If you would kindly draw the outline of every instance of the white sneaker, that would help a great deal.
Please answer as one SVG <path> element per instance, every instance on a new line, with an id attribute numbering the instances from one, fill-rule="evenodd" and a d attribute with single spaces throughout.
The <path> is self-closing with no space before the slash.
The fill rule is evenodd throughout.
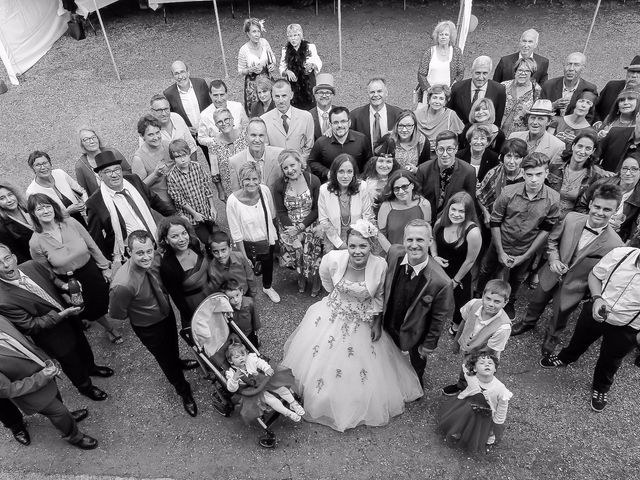
<path id="1" fill-rule="evenodd" d="M 303 407 L 296 401 L 294 401 L 289 404 L 290 409 L 294 412 L 300 416 L 304 416 L 306 412 L 305 411 Z"/>
<path id="2" fill-rule="evenodd" d="M 300 422 L 301 420 L 301 416 L 294 412 L 289 410 L 288 413 L 285 413 L 283 414 L 294 422 Z"/>
<path id="3" fill-rule="evenodd" d="M 494 434 L 491 434 L 488 438 L 486 444 L 487 445 L 491 445 L 495 444 L 496 438 Z"/>
<path id="4" fill-rule="evenodd" d="M 270 299 L 272 301 L 275 303 L 279 303 L 281 299 L 280 298 L 279 294 L 272 288 L 274 287 L 267 288 L 269 289 L 264 288 L 262 289 L 263 291 Z"/>

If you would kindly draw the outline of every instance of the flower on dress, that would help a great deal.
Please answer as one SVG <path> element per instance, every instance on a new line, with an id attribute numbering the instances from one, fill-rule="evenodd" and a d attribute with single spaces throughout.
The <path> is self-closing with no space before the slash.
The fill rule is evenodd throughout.
<path id="1" fill-rule="evenodd" d="M 363 367 L 360 372 L 361 383 L 363 383 L 364 384 L 367 379 L 367 372 Z"/>
<path id="2" fill-rule="evenodd" d="M 261 32 L 266 32 L 266 30 L 264 26 L 265 22 L 265 19 L 262 19 L 258 21 L 259 27 L 260 25 Z"/>
<path id="3" fill-rule="evenodd" d="M 336 369 L 336 378 L 342 378 L 342 370 L 340 369 Z"/>
<path id="4" fill-rule="evenodd" d="M 314 357 L 318 354 L 319 350 L 319 345 L 315 345 L 313 348 L 313 357 Z"/>
<path id="5" fill-rule="evenodd" d="M 317 327 L 319 323 L 322 319 L 321 315 L 320 317 L 319 315 L 315 321 L 315 327 Z"/>

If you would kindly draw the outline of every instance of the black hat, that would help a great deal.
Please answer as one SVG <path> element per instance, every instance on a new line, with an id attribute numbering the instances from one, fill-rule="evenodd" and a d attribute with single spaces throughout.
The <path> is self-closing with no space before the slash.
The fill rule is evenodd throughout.
<path id="1" fill-rule="evenodd" d="M 640 71 L 640 55 L 636 55 L 632 60 L 629 66 L 623 68 L 630 71 Z"/>
<path id="2" fill-rule="evenodd" d="M 103 169 L 109 166 L 114 165 L 120 165 L 123 161 L 117 158 L 116 157 L 112 150 L 106 150 L 97 154 L 95 158 L 96 160 L 96 167 L 94 168 L 94 172 L 99 173 Z"/>

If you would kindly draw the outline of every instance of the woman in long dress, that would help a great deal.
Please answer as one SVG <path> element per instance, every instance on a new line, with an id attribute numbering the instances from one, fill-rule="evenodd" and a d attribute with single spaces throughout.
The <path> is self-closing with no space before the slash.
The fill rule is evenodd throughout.
<path id="1" fill-rule="evenodd" d="M 377 342 L 372 341 L 372 326 L 382 313 L 384 285 L 387 263 L 381 258 L 370 254 L 371 244 L 378 231 L 369 221 L 360 220 L 349 229 L 346 250 L 333 250 L 323 257 L 320 268 L 321 282 L 330 295 L 310 307 L 301 323 L 286 342 L 283 364 L 291 369 L 296 380 L 296 385 L 303 396 L 306 413 L 305 419 L 341 431 L 361 425 L 378 426 L 387 424 L 392 417 L 399 415 L 404 411 L 405 403 L 418 399 L 424 393 L 409 360 L 395 345 L 385 331 Z"/>
<path id="2" fill-rule="evenodd" d="M 290 24 L 287 28 L 288 43 L 282 49 L 279 71 L 282 77 L 288 79 L 292 87 L 293 97 L 291 101 L 292 106 L 305 110 L 311 110 L 316 105 L 313 89 L 316 84 L 316 76 L 322 68 L 322 62 L 317 52 L 316 46 L 303 39 L 303 30 L 299 24 Z"/>

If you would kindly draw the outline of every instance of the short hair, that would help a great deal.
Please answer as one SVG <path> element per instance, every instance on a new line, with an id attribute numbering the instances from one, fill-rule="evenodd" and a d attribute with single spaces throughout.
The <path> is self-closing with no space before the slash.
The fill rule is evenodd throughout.
<path id="1" fill-rule="evenodd" d="M 587 60 L 586 55 L 585 55 L 581 52 L 573 52 L 569 54 L 568 54 L 566 58 L 565 59 L 565 63 L 567 63 L 570 57 L 574 55 L 576 55 L 580 57 L 581 63 L 582 65 L 586 65 Z"/>
<path id="2" fill-rule="evenodd" d="M 503 280 L 499 279 L 493 279 L 488 281 L 483 291 L 483 295 L 486 294 L 492 294 L 501 296 L 505 301 L 509 300 L 511 293 L 511 287 L 509 283 Z"/>
<path id="3" fill-rule="evenodd" d="M 489 56 L 483 55 L 481 55 L 474 59 L 473 63 L 472 64 L 471 72 L 474 72 L 479 65 L 484 64 L 482 65 L 488 64 L 489 70 L 490 72 L 493 68 L 493 65 L 492 60 Z"/>
<path id="4" fill-rule="evenodd" d="M 285 149 L 280 152 L 277 158 L 278 163 L 281 168 L 283 163 L 286 159 L 291 158 L 295 159 L 300 165 L 303 165 L 303 159 L 301 153 L 296 150 L 290 149 Z"/>
<path id="5" fill-rule="evenodd" d="M 239 290 L 242 291 L 242 287 L 236 278 L 225 278 L 219 287 L 219 291 L 223 292 L 235 290 Z"/>
<path id="6" fill-rule="evenodd" d="M 259 76 L 256 80 L 255 84 L 256 86 L 256 90 L 258 91 L 267 90 L 271 91 L 272 87 L 273 87 L 273 83 L 268 77 L 264 76 Z"/>
<path id="7" fill-rule="evenodd" d="M 385 77 L 378 76 L 377 77 L 373 77 L 369 79 L 366 85 L 368 89 L 372 83 L 377 82 L 381 82 L 385 87 L 387 86 Z"/>
<path id="8" fill-rule="evenodd" d="M 632 153 L 628 153 L 623 156 L 622 163 L 627 159 L 631 159 L 635 160 L 640 166 L 640 152 L 634 152 Z"/>
<path id="9" fill-rule="evenodd" d="M 151 97 L 150 104 L 151 105 L 153 105 L 154 102 L 159 101 L 165 101 L 169 103 L 169 102 L 165 95 L 163 94 L 155 94 Z"/>
<path id="10" fill-rule="evenodd" d="M 342 164 L 348 161 L 352 164 L 353 170 L 353 176 L 352 180 L 347 188 L 347 192 L 349 195 L 353 195 L 359 192 L 360 183 L 357 177 L 359 172 L 357 163 L 355 159 L 352 155 L 345 153 L 341 153 L 335 157 L 330 167 L 328 175 L 328 184 L 327 189 L 330 193 L 339 194 L 340 188 L 337 179 L 337 173 Z"/>
<path id="11" fill-rule="evenodd" d="M 330 109 L 328 117 L 329 117 L 329 121 L 331 122 L 332 118 L 334 115 L 338 115 L 342 113 L 346 113 L 348 118 L 349 118 L 350 114 L 350 112 L 348 108 L 343 106 L 335 106 Z"/>
<path id="12" fill-rule="evenodd" d="M 263 24 L 258 18 L 252 17 L 244 20 L 243 29 L 245 33 L 249 32 L 252 26 L 256 26 L 260 29 L 261 33 L 263 29 Z M 264 22 L 264 20 L 261 21 Z"/>
<path id="13" fill-rule="evenodd" d="M 523 171 L 534 168 L 543 167 L 548 167 L 550 160 L 548 156 L 540 152 L 531 152 L 522 160 L 521 167 Z"/>
<path id="14" fill-rule="evenodd" d="M 436 138 L 435 139 L 435 147 L 437 148 L 438 144 L 443 141 L 448 140 L 454 140 L 456 146 L 458 146 L 458 135 L 454 132 L 450 130 L 444 130 L 437 134 Z"/>
<path id="15" fill-rule="evenodd" d="M 82 131 L 86 131 L 90 132 L 97 137 L 98 145 L 99 149 L 103 149 L 103 142 L 101 138 L 97 133 L 94 128 L 87 126 L 82 126 L 77 130 L 79 145 L 80 143 L 80 148 L 82 152 L 87 153 L 87 151 L 82 140 Z"/>
<path id="16" fill-rule="evenodd" d="M 233 115 L 230 110 L 226 107 L 216 109 L 213 113 L 213 117 L 215 121 L 221 114 L 228 113 L 231 117 L 232 120 L 234 120 Z"/>
<path id="17" fill-rule="evenodd" d="M 52 163 L 51 161 L 51 157 L 46 152 L 38 150 L 36 150 L 31 153 L 30 154 L 27 161 L 29 167 L 32 168 L 34 163 L 36 159 L 43 157 L 47 159 L 50 164 Z"/>
<path id="18" fill-rule="evenodd" d="M 432 238 L 432 228 L 429 222 L 423 219 L 412 219 L 405 225 L 404 229 L 403 238 L 406 234 L 406 232 L 408 228 L 413 227 L 423 227 L 427 229 L 429 237 Z"/>
<path id="19" fill-rule="evenodd" d="M 432 36 L 433 41 L 437 43 L 438 36 L 441 31 L 448 29 L 450 34 L 450 45 L 455 45 L 457 37 L 457 29 L 454 23 L 449 20 L 444 21 L 440 21 L 436 26 L 433 31 Z"/>
<path id="20" fill-rule="evenodd" d="M 470 110 L 469 117 L 469 123 L 473 124 L 476 123 L 475 116 L 476 111 L 480 109 L 481 106 L 485 106 L 489 112 L 489 118 L 487 122 L 489 124 L 493 124 L 495 121 L 495 107 L 493 102 L 490 98 L 484 97 L 475 101 L 472 106 Z"/>
<path id="21" fill-rule="evenodd" d="M 522 158 L 526 157 L 528 152 L 528 147 L 527 143 L 523 139 L 517 138 L 512 138 L 505 140 L 501 148 L 499 157 L 502 161 L 505 155 L 510 154 L 508 153 L 514 154 Z"/>
<path id="22" fill-rule="evenodd" d="M 513 70 L 514 75 L 520 66 L 524 64 L 531 72 L 532 75 L 537 72 L 537 63 L 533 57 L 529 57 L 527 58 L 520 58 L 516 61 L 514 65 Z"/>
<path id="23" fill-rule="evenodd" d="M 534 36 L 535 40 L 534 40 L 536 45 L 538 44 L 539 40 L 539 33 L 534 29 L 530 29 L 526 30 L 521 34 L 520 41 L 524 35 L 528 33 L 532 33 Z"/>
<path id="24" fill-rule="evenodd" d="M 621 189 L 618 185 L 610 184 L 602 184 L 596 187 L 591 197 L 591 202 L 597 198 L 605 200 L 615 200 L 618 207 L 622 200 L 622 193 Z"/>
<path id="25" fill-rule="evenodd" d="M 468 373 L 470 376 L 476 375 L 475 365 L 480 358 L 485 357 L 489 358 L 493 361 L 497 371 L 499 364 L 499 359 L 495 352 L 491 349 L 487 348 L 488 349 L 476 350 L 472 351 L 466 358 L 465 362 L 465 366 Z"/>
<path id="26" fill-rule="evenodd" d="M 248 131 L 250 126 L 254 124 L 260 124 L 266 131 L 266 124 L 264 120 L 262 118 L 258 117 L 253 117 L 251 118 L 250 118 L 245 128 L 245 135 Z"/>
<path id="27" fill-rule="evenodd" d="M 258 178 L 258 180 L 261 184 L 262 180 L 262 177 L 259 169 L 255 161 L 250 161 L 241 166 L 238 173 L 238 177 L 241 184 L 243 180 L 245 180 L 250 175 L 255 174 Z"/>
<path id="28" fill-rule="evenodd" d="M 405 169 L 399 169 L 390 174 L 386 183 L 379 197 L 379 203 L 382 203 L 386 201 L 393 201 L 396 197 L 393 188 L 394 183 L 401 178 L 407 179 L 412 186 L 413 184 L 413 192 L 412 196 L 414 199 L 420 196 L 420 191 L 421 189 L 416 177 L 413 173 Z"/>
<path id="29" fill-rule="evenodd" d="M 13 185 L 2 180 L 0 180 L 0 189 L 3 188 L 10 192 L 16 197 L 19 207 L 26 211 L 27 209 L 27 205 L 25 200 L 20 191 Z M 7 217 L 6 211 L 0 207 L 0 219 L 6 219 Z"/>
<path id="30" fill-rule="evenodd" d="M 210 246 L 213 243 L 227 243 L 230 248 L 231 244 L 231 238 L 227 233 L 222 230 L 218 230 L 210 234 L 207 240 L 207 244 Z"/>
<path id="31" fill-rule="evenodd" d="M 479 132 L 485 135 L 489 141 L 490 139 L 491 141 L 492 135 L 491 127 L 489 125 L 483 124 L 472 123 L 467 132 L 465 136 L 469 143 L 473 137 L 475 133 Z"/>
<path id="32" fill-rule="evenodd" d="M 11 255 L 15 255 L 15 254 L 9 246 L 4 243 L 1 243 L 0 241 L 0 249 L 4 249 L 8 251 Z"/>
<path id="33" fill-rule="evenodd" d="M 158 120 L 150 114 L 147 114 L 140 118 L 137 124 L 137 131 L 141 138 L 146 132 L 146 131 L 149 126 L 154 126 L 160 130 L 162 127 Z"/>
<path id="34" fill-rule="evenodd" d="M 190 155 L 191 151 L 189 146 L 185 140 L 181 138 L 171 141 L 168 147 L 169 155 L 172 160 L 179 156 L 186 155 Z"/>
<path id="35" fill-rule="evenodd" d="M 272 87 L 272 89 L 275 88 L 281 88 L 285 86 L 292 90 L 291 83 L 287 80 L 282 78 L 275 81 Z"/>
<path id="36" fill-rule="evenodd" d="M 286 29 L 286 31 L 287 35 L 291 33 L 295 33 L 297 31 L 299 32 L 302 38 L 304 37 L 303 32 L 303 30 L 300 24 L 292 23 L 294 24 L 289 24 Z"/>
<path id="37" fill-rule="evenodd" d="M 150 233 L 146 230 L 133 230 L 127 237 L 127 246 L 129 250 L 133 250 L 133 241 L 137 241 L 144 244 L 149 239 L 155 247 L 155 243 L 153 238 Z"/>
<path id="38" fill-rule="evenodd" d="M 244 344 L 237 342 L 232 342 L 227 348 L 226 353 L 225 351 L 225 356 L 228 362 L 231 363 L 232 356 L 236 353 L 240 353 L 245 352 L 243 353 L 248 354 L 248 351 Z"/>
<path id="39" fill-rule="evenodd" d="M 158 243 L 163 252 L 168 253 L 175 253 L 168 243 L 167 238 L 169 230 L 172 226 L 181 226 L 186 230 L 189 235 L 189 247 L 199 253 L 201 253 L 200 243 L 196 234 L 193 226 L 185 217 L 174 215 L 175 216 L 165 217 L 161 219 L 157 227 L 157 233 L 156 238 L 158 239 Z"/>
<path id="40" fill-rule="evenodd" d="M 42 233 L 42 226 L 35 214 L 35 210 L 38 205 L 44 204 L 52 206 L 54 213 L 54 220 L 59 223 L 63 221 L 69 215 L 63 211 L 59 204 L 49 196 L 43 193 L 35 193 L 30 195 L 27 201 L 27 211 L 34 224 L 34 228 L 37 233 Z"/>
<path id="41" fill-rule="evenodd" d="M 427 90 L 426 100 L 427 104 L 428 104 L 433 94 L 437 94 L 444 93 L 445 97 L 445 102 L 448 102 L 451 96 L 451 90 L 448 85 L 440 84 L 430 86 Z"/>
<path id="42" fill-rule="evenodd" d="M 578 143 L 581 139 L 586 138 L 590 139 L 592 141 L 594 148 L 591 154 L 586 161 L 584 165 L 587 169 L 592 165 L 597 148 L 599 139 L 596 131 L 591 128 L 586 129 L 578 131 L 570 145 L 563 151 L 561 155 L 561 159 L 565 162 L 569 162 L 573 154 L 572 147 Z"/>
<path id="43" fill-rule="evenodd" d="M 213 88 L 217 89 L 224 88 L 225 93 L 229 92 L 227 86 L 223 80 L 217 79 L 215 79 L 210 82 L 209 87 L 209 93 Z"/>
<path id="44" fill-rule="evenodd" d="M 392 155 L 395 160 L 396 142 L 391 133 L 387 133 L 376 142 L 373 147 L 373 157 L 384 155 Z"/>

